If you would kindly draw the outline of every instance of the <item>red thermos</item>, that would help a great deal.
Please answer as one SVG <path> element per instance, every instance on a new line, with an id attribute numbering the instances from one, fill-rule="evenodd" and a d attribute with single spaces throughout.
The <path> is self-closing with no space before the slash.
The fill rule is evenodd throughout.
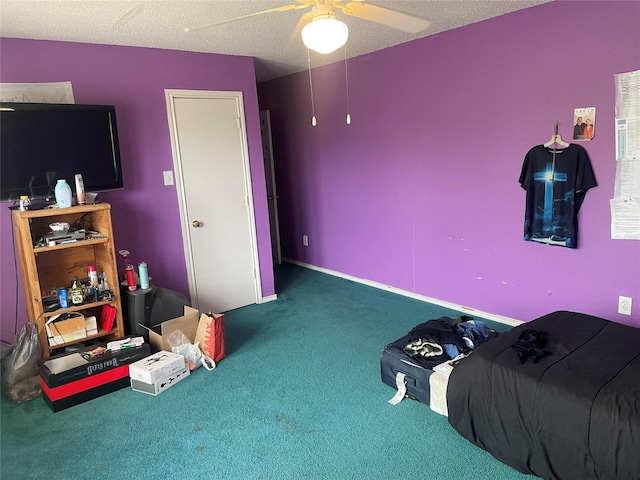
<path id="1" fill-rule="evenodd" d="M 134 273 L 134 269 L 133 265 L 126 265 L 126 277 L 128 289 L 130 292 L 137 290 L 137 288 Z"/>

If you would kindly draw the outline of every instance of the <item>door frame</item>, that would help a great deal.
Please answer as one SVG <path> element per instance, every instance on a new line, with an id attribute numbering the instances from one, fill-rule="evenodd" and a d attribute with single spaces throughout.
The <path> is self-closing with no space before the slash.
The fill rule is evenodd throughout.
<path id="1" fill-rule="evenodd" d="M 181 98 L 222 99 L 234 99 L 236 103 L 237 120 L 240 133 L 241 152 L 243 164 L 244 180 L 247 196 L 247 210 L 251 240 L 252 262 L 253 262 L 255 303 L 261 303 L 262 295 L 262 290 L 257 241 L 257 236 L 249 159 L 243 96 L 242 91 L 220 91 L 198 90 L 165 89 L 168 122 L 170 134 L 176 190 L 178 201 L 185 258 L 191 304 L 198 309 L 198 300 L 191 238 L 190 221 L 186 207 L 186 193 L 182 165 L 182 160 L 178 146 L 177 126 L 175 114 L 174 101 Z"/>
<path id="2" fill-rule="evenodd" d="M 259 112 L 261 127 L 261 135 L 267 187 L 267 197 L 272 245 L 272 257 L 274 262 L 278 265 L 282 263 L 281 244 L 278 205 L 278 200 L 274 160 L 271 125 L 270 110 L 266 109 Z M 269 196 L 269 186 L 271 190 L 271 196 Z"/>

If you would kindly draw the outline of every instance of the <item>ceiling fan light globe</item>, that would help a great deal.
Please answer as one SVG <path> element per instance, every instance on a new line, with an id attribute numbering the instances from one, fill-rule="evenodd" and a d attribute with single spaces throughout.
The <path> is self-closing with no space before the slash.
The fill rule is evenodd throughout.
<path id="1" fill-rule="evenodd" d="M 348 27 L 342 22 L 334 18 L 320 18 L 314 20 L 306 25 L 302 31 L 302 35 L 303 43 L 310 49 L 322 54 L 326 54 L 331 53 L 345 44 L 348 37 Z"/>

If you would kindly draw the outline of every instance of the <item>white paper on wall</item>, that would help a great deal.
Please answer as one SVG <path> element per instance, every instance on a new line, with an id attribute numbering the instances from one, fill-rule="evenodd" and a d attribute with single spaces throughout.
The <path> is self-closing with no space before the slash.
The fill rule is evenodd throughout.
<path id="1" fill-rule="evenodd" d="M 71 104 L 75 103 L 71 81 L 64 82 L 36 83 L 0 83 L 0 101 L 4 102 L 27 103 L 48 103 Z"/>
<path id="2" fill-rule="evenodd" d="M 615 110 L 616 118 L 636 118 L 640 117 L 640 70 L 618 74 L 614 74 L 616 91 L 615 94 L 616 101 Z"/>
<path id="3" fill-rule="evenodd" d="M 611 239 L 640 239 L 640 70 L 631 72 L 614 75 L 615 83 L 615 145 L 616 171 L 614 191 L 614 198 L 610 200 L 611 216 Z"/>
<path id="4" fill-rule="evenodd" d="M 611 233 L 612 239 L 640 239 L 640 198 L 632 198 L 628 199 L 610 199 L 612 221 L 611 222 Z"/>
<path id="5" fill-rule="evenodd" d="M 640 157 L 634 158 L 621 158 L 616 163 L 616 171 L 614 191 L 614 198 L 640 198 Z"/>
<path id="6" fill-rule="evenodd" d="M 618 160 L 624 158 L 640 158 L 640 117 L 636 118 L 628 118 L 616 119 L 616 129 L 615 133 L 616 137 L 616 159 Z"/>

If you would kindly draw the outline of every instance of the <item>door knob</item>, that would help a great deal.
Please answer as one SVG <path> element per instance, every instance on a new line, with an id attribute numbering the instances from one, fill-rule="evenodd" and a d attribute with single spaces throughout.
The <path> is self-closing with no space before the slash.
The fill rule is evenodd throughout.
<path id="1" fill-rule="evenodd" d="M 192 223 L 192 227 L 197 228 L 201 227 L 202 225 L 202 223 L 200 221 L 196 220 L 195 219 Z"/>

